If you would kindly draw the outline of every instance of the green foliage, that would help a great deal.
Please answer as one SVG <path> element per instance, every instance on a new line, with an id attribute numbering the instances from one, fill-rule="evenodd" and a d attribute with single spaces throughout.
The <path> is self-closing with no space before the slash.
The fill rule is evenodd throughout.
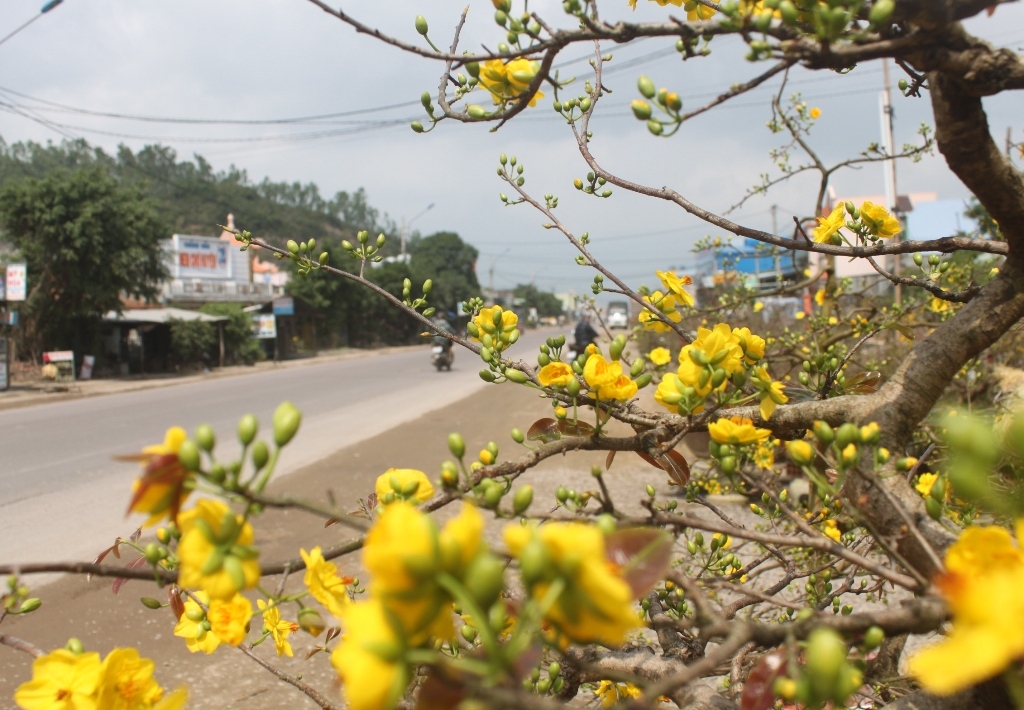
<path id="1" fill-rule="evenodd" d="M 419 284 L 428 278 L 434 281 L 429 303 L 441 312 L 457 312 L 457 304 L 480 293 L 480 286 L 476 276 L 475 266 L 479 253 L 476 248 L 464 242 L 455 232 L 439 232 L 423 238 L 413 238 L 409 244 L 411 277 L 414 284 Z"/>
<path id="2" fill-rule="evenodd" d="M 242 311 L 242 304 L 224 303 L 210 303 L 204 305 L 200 310 L 206 314 L 229 317 L 224 326 L 225 354 L 226 362 L 239 363 L 250 365 L 260 360 L 264 359 L 265 355 L 252 329 L 253 322 L 251 314 Z"/>
<path id="3" fill-rule="evenodd" d="M 152 299 L 165 272 L 159 242 L 168 235 L 154 203 L 136 186 L 121 184 L 97 165 L 72 170 L 57 166 L 43 178 L 25 177 L 10 180 L 0 187 L 0 218 L 6 238 L 28 265 L 29 295 L 21 310 L 26 326 L 18 331 L 24 339 L 22 345 L 35 354 L 48 347 L 84 348 L 104 313 L 120 308 L 120 295 Z"/>
<path id="4" fill-rule="evenodd" d="M 176 363 L 180 365 L 190 365 L 205 361 L 212 361 L 219 346 L 217 328 L 213 323 L 197 320 L 189 321 L 172 319 L 170 323 L 171 333 L 171 347 Z"/>
<path id="5" fill-rule="evenodd" d="M 558 316 L 563 314 L 562 302 L 554 294 L 540 290 L 531 284 L 519 284 L 513 290 L 513 296 L 516 300 L 514 304 L 520 311 L 524 312 L 531 308 L 536 308 L 538 316 L 543 317 Z"/>

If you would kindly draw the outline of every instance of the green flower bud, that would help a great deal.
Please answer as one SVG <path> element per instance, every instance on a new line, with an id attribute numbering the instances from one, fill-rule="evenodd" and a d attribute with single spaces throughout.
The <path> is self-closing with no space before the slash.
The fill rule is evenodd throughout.
<path id="1" fill-rule="evenodd" d="M 631 108 L 636 118 L 640 120 L 646 121 L 651 118 L 652 112 L 650 105 L 645 101 L 637 99 L 631 102 Z"/>
<path id="2" fill-rule="evenodd" d="M 831 444 L 835 438 L 835 433 L 828 423 L 819 420 L 814 422 L 813 427 L 813 431 L 816 438 L 820 441 L 822 445 L 827 446 Z"/>
<path id="3" fill-rule="evenodd" d="M 495 381 L 496 377 L 490 370 L 484 369 L 479 371 L 480 378 L 486 382 L 491 383 Z"/>
<path id="4" fill-rule="evenodd" d="M 863 644 L 866 650 L 871 650 L 880 647 L 885 638 L 885 634 L 883 629 L 878 626 L 871 626 L 865 633 L 863 639 Z"/>
<path id="5" fill-rule="evenodd" d="M 656 136 L 662 135 L 664 128 L 662 124 L 656 120 L 652 119 L 647 121 L 647 125 L 649 132 Z"/>
<path id="6" fill-rule="evenodd" d="M 550 560 L 545 547 L 541 541 L 533 539 L 524 547 L 519 559 L 520 573 L 525 584 L 530 585 L 543 579 L 548 573 L 550 566 Z"/>
<path id="7" fill-rule="evenodd" d="M 487 114 L 486 110 L 482 107 L 478 105 L 471 105 L 467 107 L 467 112 L 470 117 L 474 119 L 481 119 L 486 118 Z"/>
<path id="8" fill-rule="evenodd" d="M 562 486 L 559 486 L 556 490 L 556 499 L 560 504 L 564 504 L 569 497 L 569 490 Z"/>
<path id="9" fill-rule="evenodd" d="M 189 471 L 197 471 L 200 466 L 200 454 L 199 449 L 194 441 L 186 439 L 181 445 L 178 451 L 178 458 L 180 463 Z"/>
<path id="10" fill-rule="evenodd" d="M 418 33 L 423 36 L 427 35 L 428 31 L 428 24 L 425 18 L 421 15 L 417 15 L 415 19 L 415 28 Z"/>
<path id="11" fill-rule="evenodd" d="M 566 386 L 566 389 L 569 395 L 575 398 L 579 395 L 581 388 L 580 382 L 574 377 L 570 379 Z"/>
<path id="12" fill-rule="evenodd" d="M 652 485 L 648 484 L 644 487 L 646 492 L 649 497 L 654 498 L 656 495 L 656 491 Z"/>
<path id="13" fill-rule="evenodd" d="M 645 373 L 636 378 L 635 383 L 638 389 L 642 389 L 651 383 L 653 379 L 651 373 Z"/>
<path id="14" fill-rule="evenodd" d="M 649 99 L 653 98 L 657 92 L 652 81 L 645 75 L 641 75 L 638 79 L 637 87 L 640 93 L 645 97 Z"/>
<path id="15" fill-rule="evenodd" d="M 633 363 L 630 368 L 630 372 L 629 373 L 631 377 L 635 378 L 640 375 L 644 368 L 645 364 L 644 359 L 638 357 Z"/>
<path id="16" fill-rule="evenodd" d="M 481 608 L 488 609 L 497 601 L 504 585 L 504 577 L 505 565 L 497 558 L 488 554 L 483 554 L 477 556 L 470 564 L 466 572 L 464 583 L 467 591 L 476 601 Z"/>
<path id="17" fill-rule="evenodd" d="M 286 244 L 288 250 L 291 254 L 296 255 L 299 251 L 299 247 L 298 243 L 294 240 L 288 240 Z"/>
<path id="18" fill-rule="evenodd" d="M 153 598 L 147 597 L 142 597 L 140 600 L 143 605 L 148 608 L 154 610 L 159 609 L 163 606 L 160 601 Z"/>
<path id="19" fill-rule="evenodd" d="M 738 467 L 737 459 L 733 456 L 725 456 L 720 459 L 719 463 L 721 468 L 724 473 L 729 474 L 735 473 Z"/>
<path id="20" fill-rule="evenodd" d="M 26 598 L 21 604 L 16 614 L 25 614 L 30 613 L 38 609 L 43 604 L 40 598 Z"/>
<path id="21" fill-rule="evenodd" d="M 318 259 L 318 263 L 322 266 L 328 265 L 329 260 L 329 256 L 328 252 L 324 251 L 320 255 Z"/>
<path id="22" fill-rule="evenodd" d="M 520 371 L 509 368 L 505 370 L 505 376 L 508 380 L 519 384 L 523 384 L 529 381 L 529 377 L 524 373 Z"/>
<path id="23" fill-rule="evenodd" d="M 68 640 L 65 648 L 72 653 L 78 655 L 84 653 L 84 647 L 82 643 L 78 638 L 73 637 Z"/>
<path id="24" fill-rule="evenodd" d="M 252 461 L 256 469 L 259 470 L 263 468 L 267 463 L 269 459 L 269 451 L 265 442 L 261 440 L 253 444 L 252 455 Z"/>
<path id="25" fill-rule="evenodd" d="M 448 447 L 453 456 L 460 459 L 465 455 L 465 443 L 463 437 L 457 433 L 452 433 L 448 435 Z"/>
<path id="26" fill-rule="evenodd" d="M 835 693 L 841 670 L 846 664 L 847 648 L 844 640 L 838 633 L 828 628 L 820 627 L 811 632 L 807 642 L 806 653 L 806 667 L 811 690 L 816 698 L 831 698 Z"/>
<path id="27" fill-rule="evenodd" d="M 252 414 L 247 414 L 240 419 L 237 431 L 240 442 L 244 445 L 250 444 L 254 439 L 258 429 L 258 424 L 256 419 Z"/>
<path id="28" fill-rule="evenodd" d="M 200 425 L 195 432 L 195 441 L 202 450 L 209 452 L 215 447 L 215 435 L 213 429 L 208 425 Z"/>
<path id="29" fill-rule="evenodd" d="M 836 434 L 836 444 L 840 451 L 844 449 L 851 443 L 860 443 L 861 436 L 859 427 L 851 422 L 845 422 L 839 429 Z"/>
<path id="30" fill-rule="evenodd" d="M 325 624 L 320 614 L 314 609 L 310 607 L 304 607 L 299 610 L 297 621 L 301 629 L 315 637 L 319 635 L 325 629 Z"/>
<path id="31" fill-rule="evenodd" d="M 932 497 L 925 498 L 925 505 L 927 514 L 933 519 L 937 521 L 941 519 L 943 507 L 942 503 L 938 500 Z"/>
<path id="32" fill-rule="evenodd" d="M 795 5 L 789 0 L 782 0 L 779 5 L 779 10 L 781 14 L 783 22 L 788 25 L 794 25 L 798 20 L 798 11 Z"/>
<path id="33" fill-rule="evenodd" d="M 416 133 L 423 133 L 425 129 L 422 123 L 418 121 L 414 121 L 410 124 L 410 128 Z"/>
<path id="34" fill-rule="evenodd" d="M 529 507 L 532 503 L 534 492 L 532 486 L 528 485 L 523 485 L 517 489 L 513 497 L 513 512 L 517 515 L 522 515 Z"/>
<path id="35" fill-rule="evenodd" d="M 877 0 L 871 9 L 869 16 L 869 21 L 876 26 L 884 24 L 889 22 L 895 10 L 895 4 L 894 0 Z"/>
<path id="36" fill-rule="evenodd" d="M 513 428 L 510 433 L 512 439 L 517 443 L 521 443 L 525 440 L 525 436 L 522 431 L 518 428 Z"/>
<path id="37" fill-rule="evenodd" d="M 298 429 L 301 422 L 301 412 L 290 402 L 286 401 L 279 405 L 276 409 L 273 415 L 273 431 L 275 444 L 280 447 L 288 444 L 294 436 Z"/>

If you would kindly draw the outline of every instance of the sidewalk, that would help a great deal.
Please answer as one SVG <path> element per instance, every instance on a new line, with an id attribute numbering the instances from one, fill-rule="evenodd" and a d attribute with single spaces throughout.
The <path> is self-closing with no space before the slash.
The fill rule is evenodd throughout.
<path id="1" fill-rule="evenodd" d="M 263 361 L 250 366 L 240 365 L 227 366 L 209 371 L 189 374 L 166 373 L 79 381 L 71 383 L 57 383 L 46 381 L 12 382 L 10 389 L 0 392 L 0 410 L 4 410 L 54 402 L 185 384 L 209 379 L 247 375 L 275 369 L 300 367 L 394 353 L 425 346 L 417 345 L 392 346 L 375 349 L 346 348 L 334 350 L 320 351 L 316 356 L 279 362 Z"/>

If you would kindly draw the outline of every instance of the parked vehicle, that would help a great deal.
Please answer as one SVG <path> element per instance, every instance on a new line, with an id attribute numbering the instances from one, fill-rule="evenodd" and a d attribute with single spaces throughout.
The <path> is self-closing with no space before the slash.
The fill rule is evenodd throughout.
<path id="1" fill-rule="evenodd" d="M 629 311 L 630 313 L 629 303 L 624 301 L 618 301 L 609 303 L 605 322 L 609 329 L 615 329 L 620 328 L 625 329 L 629 327 Z"/>

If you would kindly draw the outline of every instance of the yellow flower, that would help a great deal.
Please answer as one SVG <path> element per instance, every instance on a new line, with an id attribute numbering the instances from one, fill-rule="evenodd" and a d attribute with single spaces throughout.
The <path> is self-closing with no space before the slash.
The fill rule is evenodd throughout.
<path id="1" fill-rule="evenodd" d="M 537 376 L 541 385 L 545 387 L 565 387 L 574 377 L 574 373 L 570 365 L 558 361 L 551 362 L 540 369 Z"/>
<path id="2" fill-rule="evenodd" d="M 668 363 L 671 359 L 671 352 L 666 348 L 662 347 L 658 347 L 651 350 L 648 355 L 648 359 L 657 366 L 662 366 Z"/>
<path id="3" fill-rule="evenodd" d="M 612 681 L 602 680 L 599 685 L 594 691 L 595 695 L 599 700 L 602 708 L 611 707 L 616 704 L 621 700 L 625 700 L 633 698 L 640 699 L 643 695 L 642 690 L 633 684 L 625 683 L 613 683 Z"/>
<path id="4" fill-rule="evenodd" d="M 171 427 L 166 432 L 163 444 L 145 447 L 139 455 L 127 456 L 118 458 L 140 461 L 144 467 L 142 475 L 134 482 L 128 512 L 148 513 L 150 517 L 145 521 L 144 526 L 154 525 L 165 517 L 176 521 L 180 508 L 191 492 L 194 481 L 194 474 L 186 470 L 178 458 L 178 451 L 188 436 L 182 427 Z"/>
<path id="5" fill-rule="evenodd" d="M 836 325 L 838 322 L 838 318 L 834 316 L 830 316 L 828 320 L 829 325 Z"/>
<path id="6" fill-rule="evenodd" d="M 821 109 L 817 107 L 810 108 L 809 116 L 813 119 L 817 119 L 822 115 Z"/>
<path id="7" fill-rule="evenodd" d="M 935 579 L 953 615 L 953 629 L 942 642 L 926 648 L 910 658 L 909 671 L 930 694 L 943 696 L 952 694 L 998 675 L 1010 664 L 1024 656 L 1024 557 L 1008 531 L 997 527 L 971 527 L 946 551 L 946 574 Z M 1017 520 L 1018 541 L 1024 529 L 1024 521 Z"/>
<path id="8" fill-rule="evenodd" d="M 196 506 L 180 515 L 181 538 L 177 550 L 180 561 L 179 583 L 184 587 L 204 590 L 213 599 L 230 600 L 240 590 L 254 587 L 259 580 L 260 570 L 257 551 L 253 547 L 253 527 L 234 513 L 223 502 L 208 499 L 199 501 Z"/>
<path id="9" fill-rule="evenodd" d="M 694 304 L 694 300 L 691 294 L 685 290 L 684 286 L 693 284 L 692 279 L 688 276 L 678 277 L 674 271 L 656 271 L 655 273 L 667 291 L 686 306 L 692 307 Z"/>
<path id="10" fill-rule="evenodd" d="M 657 403 L 674 412 L 678 410 L 678 406 L 683 400 L 683 395 L 682 390 L 684 386 L 677 376 L 668 372 L 659 384 L 655 392 L 654 398 Z"/>
<path id="11" fill-rule="evenodd" d="M 201 651 L 207 654 L 213 653 L 222 641 L 215 634 L 210 631 L 210 624 L 201 606 L 189 597 L 184 603 L 184 612 L 178 621 L 174 629 L 174 635 L 186 639 L 186 645 L 190 652 L 195 653 Z M 209 597 L 204 591 L 194 593 L 196 597 L 206 606 L 209 602 Z"/>
<path id="12" fill-rule="evenodd" d="M 755 465 L 764 470 L 771 470 L 774 465 L 774 449 L 762 441 L 757 447 L 752 458 Z"/>
<path id="13" fill-rule="evenodd" d="M 764 303 L 762 301 L 758 301 L 753 304 L 752 309 L 754 313 L 758 313 L 762 311 L 764 307 Z"/>
<path id="14" fill-rule="evenodd" d="M 719 481 L 715 479 L 710 479 L 701 483 L 706 492 L 711 495 L 717 495 L 721 493 L 722 487 Z"/>
<path id="15" fill-rule="evenodd" d="M 572 640 L 582 643 L 595 642 L 610 646 L 618 646 L 625 642 L 627 633 L 640 623 L 634 610 L 632 590 L 613 564 L 606 559 L 604 536 L 597 527 L 578 523 L 551 523 L 536 527 L 524 527 L 518 524 L 505 526 L 504 539 L 511 555 L 519 559 L 528 548 L 539 551 L 549 561 L 540 571 L 540 576 L 527 582 L 532 597 L 544 600 L 556 576 L 564 580 L 565 588 L 546 614 L 546 619 Z"/>
<path id="16" fill-rule="evenodd" d="M 308 554 L 304 549 L 300 549 L 300 554 L 306 566 L 304 583 L 311 595 L 335 617 L 341 619 L 350 604 L 350 598 L 346 587 L 354 581 L 351 577 L 340 577 L 337 573 L 337 566 L 325 560 L 322 554 L 321 548 L 317 545 Z"/>
<path id="17" fill-rule="evenodd" d="M 518 337 L 517 329 L 518 317 L 515 312 L 503 309 L 498 305 L 487 308 L 482 308 L 474 318 L 472 322 L 478 330 L 478 335 L 473 339 L 486 343 L 485 335 L 489 337 L 491 348 L 499 352 L 505 349 L 514 341 L 513 337 Z"/>
<path id="18" fill-rule="evenodd" d="M 842 534 L 835 520 L 833 518 L 825 521 L 822 532 L 827 537 L 838 543 L 841 539 Z"/>
<path id="19" fill-rule="evenodd" d="M 828 217 L 817 217 L 818 226 L 813 231 L 814 242 L 821 243 L 830 241 L 833 234 L 845 225 L 845 206 L 839 203 L 832 211 Z"/>
<path id="20" fill-rule="evenodd" d="M 642 309 L 637 320 L 647 329 L 656 332 L 667 332 L 673 329 L 656 316 L 656 310 L 670 321 L 676 323 L 680 322 L 682 318 L 681 314 L 676 310 L 676 299 L 672 294 L 666 295 L 656 291 L 649 296 L 643 296 L 644 302 L 650 305 Z"/>
<path id="21" fill-rule="evenodd" d="M 408 500 L 412 502 L 423 503 L 434 496 L 434 487 L 424 472 L 412 469 L 402 469 L 390 468 L 376 479 L 375 489 L 379 502 L 385 505 L 396 500 Z M 392 494 L 386 501 L 387 494 Z"/>
<path id="22" fill-rule="evenodd" d="M 429 637 L 450 638 L 454 632 L 451 619 L 450 600 L 432 578 L 440 569 L 438 533 L 431 518 L 406 502 L 395 502 L 377 521 L 367 534 L 362 559 L 371 576 L 369 591 L 372 596 L 379 598 L 400 623 L 411 645 L 418 645 Z"/>
<path id="23" fill-rule="evenodd" d="M 941 313 L 948 311 L 952 308 L 952 304 L 948 301 L 934 296 L 930 301 L 929 308 L 932 312 Z"/>
<path id="24" fill-rule="evenodd" d="M 394 707 L 405 690 L 409 680 L 408 670 L 401 661 L 403 647 L 401 633 L 395 628 L 380 599 L 372 596 L 369 600 L 353 603 L 344 620 L 346 631 L 331 657 L 331 662 L 340 677 L 349 710 L 386 710 Z"/>
<path id="25" fill-rule="evenodd" d="M 708 430 L 712 439 L 721 444 L 744 445 L 756 443 L 768 437 L 771 432 L 766 429 L 755 428 L 751 419 L 735 416 L 730 418 L 720 418 L 708 426 Z"/>
<path id="26" fill-rule="evenodd" d="M 919 476 L 915 489 L 924 497 L 928 497 L 935 482 L 938 478 L 938 475 L 933 473 L 924 473 Z"/>
<path id="27" fill-rule="evenodd" d="M 781 382 L 773 381 L 766 368 L 762 366 L 754 369 L 752 383 L 760 392 L 760 412 L 763 419 L 768 420 L 775 410 L 776 406 L 788 402 L 788 397 L 784 392 L 784 387 Z"/>
<path id="28" fill-rule="evenodd" d="M 865 201 L 860 208 L 861 220 L 871 233 L 882 238 L 890 238 L 902 232 L 899 220 L 889 213 L 884 207 Z"/>
<path id="29" fill-rule="evenodd" d="M 297 623 L 282 620 L 279 606 L 275 605 L 270 607 L 262 600 L 257 600 L 258 607 L 263 613 L 263 626 L 264 632 L 269 634 L 273 641 L 278 656 L 293 657 L 293 650 L 290 643 L 286 640 L 288 635 L 297 631 L 299 627 Z"/>
<path id="30" fill-rule="evenodd" d="M 590 389 L 596 391 L 603 387 L 611 386 L 622 373 L 621 363 L 617 361 L 607 361 L 601 354 L 594 354 L 589 356 L 584 367 L 584 380 Z"/>
<path id="31" fill-rule="evenodd" d="M 33 660 L 32 679 L 19 686 L 14 693 L 14 700 L 22 710 L 98 710 L 97 695 L 102 673 L 99 653 L 75 654 L 65 649 L 59 649 Z"/>
<path id="32" fill-rule="evenodd" d="M 237 593 L 230 600 L 211 599 L 207 616 L 211 626 L 210 632 L 217 636 L 221 642 L 234 646 L 240 645 L 245 639 L 253 612 L 251 602 L 245 597 Z"/>
<path id="33" fill-rule="evenodd" d="M 680 365 L 685 365 L 688 361 L 693 362 L 694 358 L 690 353 L 694 351 L 699 351 L 705 355 L 712 365 L 724 369 L 728 374 L 732 374 L 742 369 L 744 357 L 744 351 L 740 343 L 740 337 L 726 323 L 719 323 L 711 330 L 702 327 L 698 329 L 697 337 L 692 343 L 682 348 L 679 357 Z M 760 341 L 760 347 L 763 355 L 764 341 L 756 336 L 751 336 L 748 329 L 743 329 L 750 340 L 749 345 L 757 348 L 757 344 L 753 339 Z M 681 371 L 679 377 L 686 382 L 687 376 Z"/>
<path id="34" fill-rule="evenodd" d="M 167 697 L 163 697 L 163 690 L 153 677 L 155 665 L 152 660 L 141 657 L 135 648 L 115 648 L 105 658 L 102 665 L 102 676 L 99 697 L 99 708 L 103 710 L 177 710 L 183 707 L 188 697 L 187 689 L 180 688 Z"/>
<path id="35" fill-rule="evenodd" d="M 806 314 L 802 311 L 798 311 L 794 316 L 796 320 L 803 320 L 806 316 Z"/>
<path id="36" fill-rule="evenodd" d="M 809 465 L 814 459 L 816 454 L 812 446 L 806 440 L 795 440 L 787 442 L 786 446 L 789 458 L 795 463 L 799 465 Z"/>
<path id="37" fill-rule="evenodd" d="M 732 539 L 730 536 L 726 535 L 724 537 L 722 533 L 716 533 L 712 536 L 714 540 L 719 540 L 721 544 L 721 549 L 727 549 L 731 547 Z"/>
<path id="38" fill-rule="evenodd" d="M 461 576 L 471 562 L 485 547 L 483 541 L 484 520 L 476 507 L 469 503 L 463 503 L 459 515 L 447 522 L 438 535 L 438 544 L 446 571 Z"/>
<path id="39" fill-rule="evenodd" d="M 499 59 L 488 60 L 480 67 L 479 80 L 480 85 L 491 93 L 493 103 L 497 105 L 518 99 L 527 89 L 534 78 L 539 67 L 539 62 L 532 62 L 523 58 L 517 58 L 506 63 Z M 535 106 L 538 99 L 545 97 L 542 91 L 537 91 L 528 103 L 530 107 Z"/>
<path id="40" fill-rule="evenodd" d="M 733 328 L 732 333 L 744 354 L 745 358 L 750 365 L 764 357 L 766 343 L 764 339 L 757 335 L 752 333 L 747 327 L 741 328 Z"/>
<path id="41" fill-rule="evenodd" d="M 817 290 L 814 296 L 814 301 L 819 307 L 823 307 L 825 302 L 826 295 L 826 291 L 823 287 Z"/>

